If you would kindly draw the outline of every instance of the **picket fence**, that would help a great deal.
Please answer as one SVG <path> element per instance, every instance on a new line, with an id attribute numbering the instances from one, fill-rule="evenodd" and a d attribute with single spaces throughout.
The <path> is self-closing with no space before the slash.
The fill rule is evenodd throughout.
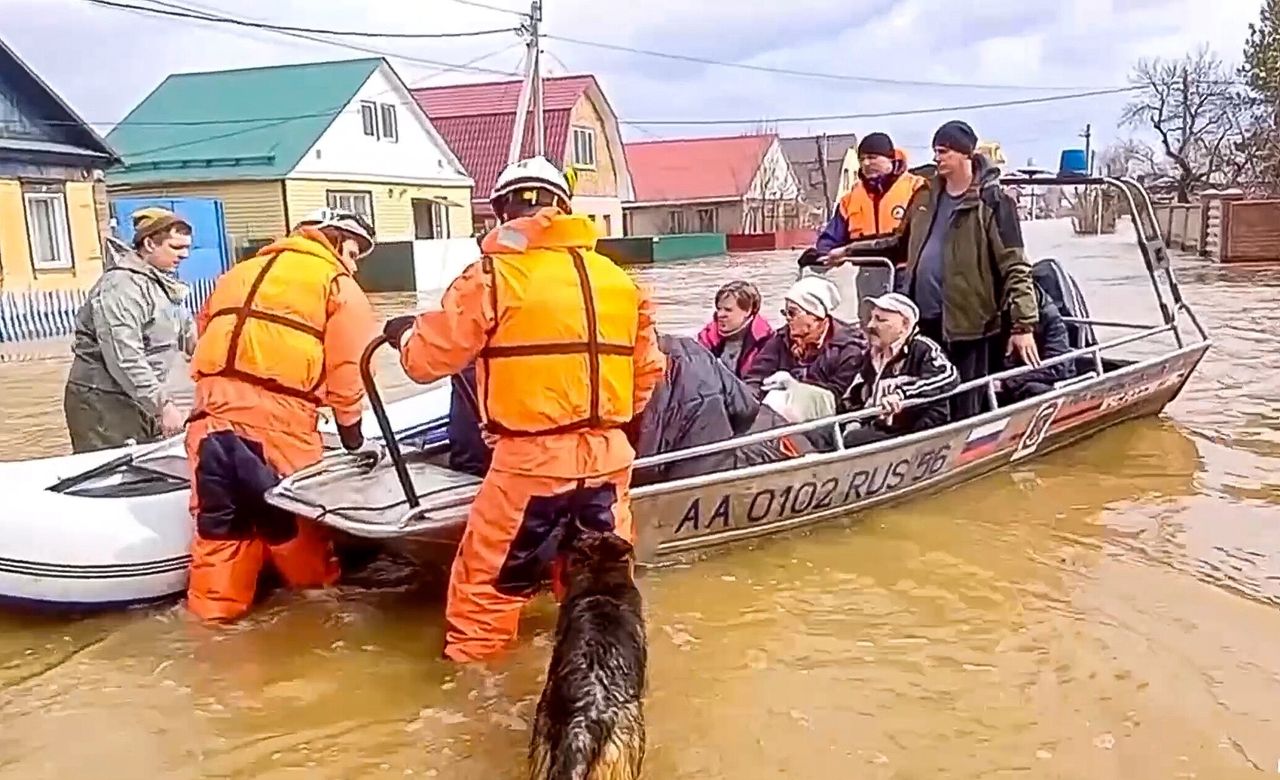
<path id="1" fill-rule="evenodd" d="M 88 290 L 69 290 L 47 291 L 34 290 L 30 291 L 0 291 L 0 345 L 65 337 L 73 334 L 76 314 L 88 297 Z M 191 291 L 184 304 L 193 315 L 211 293 L 215 280 L 209 279 L 188 283 Z"/>

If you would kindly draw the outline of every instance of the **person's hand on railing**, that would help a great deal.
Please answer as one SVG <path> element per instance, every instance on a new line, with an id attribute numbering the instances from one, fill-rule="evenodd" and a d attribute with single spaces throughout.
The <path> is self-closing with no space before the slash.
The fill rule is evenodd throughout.
<path id="1" fill-rule="evenodd" d="M 1022 363 L 1033 367 L 1039 367 L 1041 362 L 1038 352 L 1038 348 L 1035 342 L 1033 333 L 1026 332 L 1012 334 L 1006 351 L 1006 357 L 1017 356 Z"/>
<path id="2" fill-rule="evenodd" d="M 391 318 L 384 323 L 383 330 L 384 336 L 394 349 L 400 350 L 403 339 L 405 334 L 412 329 L 416 318 L 412 315 L 404 315 Z"/>

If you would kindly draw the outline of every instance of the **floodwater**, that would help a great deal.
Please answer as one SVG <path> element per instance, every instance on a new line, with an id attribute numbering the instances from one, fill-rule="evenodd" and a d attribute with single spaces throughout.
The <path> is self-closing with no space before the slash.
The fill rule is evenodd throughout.
<path id="1" fill-rule="evenodd" d="M 853 522 L 773 540 L 644 576 L 651 654 L 646 777 L 667 779 L 860 778 L 1231 778 L 1280 770 L 1280 268 L 1225 269 L 1180 259 L 1182 288 L 1216 341 L 1199 372 L 1162 418 L 1126 424 L 1059 452 L 942 494 L 866 513 Z M 175 606 L 79 620 L 0 616 L 0 778 L 513 778 L 522 776 L 526 731 L 547 659 L 555 609 L 543 599 L 530 606 L 517 649 L 486 669 L 455 671 L 437 660 L 442 637 L 440 577 L 417 580 L 389 563 L 361 582 L 324 594 L 276 594 L 251 618 L 231 629 L 201 628 Z M 1063 223 L 1035 223 L 1025 230 L 1034 255 L 1061 257 L 1081 280 L 1096 317 L 1157 320 L 1149 284 L 1126 231 L 1115 237 L 1076 238 Z M 60 412 L 65 345 L 38 345 L 0 365 L 0 452 L 10 459 L 57 453 L 66 447 Z M 638 271 L 655 288 L 665 329 L 687 332 L 703 320 L 711 292 L 729 278 L 746 276 L 767 289 L 766 313 L 775 311 L 794 267 L 789 256 L 756 255 Z M 411 297 L 379 301 L 387 312 L 413 307 Z"/>

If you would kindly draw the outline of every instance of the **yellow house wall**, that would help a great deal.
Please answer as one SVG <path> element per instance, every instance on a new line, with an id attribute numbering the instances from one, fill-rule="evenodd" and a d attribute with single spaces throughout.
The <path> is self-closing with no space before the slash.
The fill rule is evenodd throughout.
<path id="1" fill-rule="evenodd" d="M 564 163 L 566 167 L 573 162 L 573 142 L 572 127 L 590 128 L 595 131 L 596 165 L 594 169 L 578 168 L 575 195 L 613 197 L 618 197 L 615 151 L 609 144 L 604 121 L 592 102 L 584 94 L 575 105 L 570 116 L 570 135 L 566 142 Z"/>
<path id="2" fill-rule="evenodd" d="M 235 248 L 251 242 L 274 240 L 287 233 L 282 182 L 278 181 L 222 181 L 116 186 L 108 185 L 110 197 L 147 197 L 168 198 L 197 197 L 216 198 L 222 202 L 226 228 L 231 246 Z"/>
<path id="3" fill-rule="evenodd" d="M 448 209 L 450 238 L 469 237 L 472 232 L 471 189 L 467 187 L 448 187 L 349 181 L 329 181 L 302 179 L 288 179 L 286 183 L 286 198 L 291 219 L 296 220 L 310 211 L 327 206 L 327 192 L 331 190 L 369 192 L 372 196 L 372 220 L 377 239 L 381 242 L 413 241 L 415 237 L 412 199 L 442 198 L 459 205 Z"/>
<path id="4" fill-rule="evenodd" d="M 36 271 L 32 265 L 21 181 L 14 179 L 0 179 L 0 289 L 7 291 L 88 289 L 101 274 L 103 261 L 99 217 L 101 204 L 95 199 L 93 182 L 65 182 L 66 209 L 73 262 L 72 269 L 44 270 Z"/>

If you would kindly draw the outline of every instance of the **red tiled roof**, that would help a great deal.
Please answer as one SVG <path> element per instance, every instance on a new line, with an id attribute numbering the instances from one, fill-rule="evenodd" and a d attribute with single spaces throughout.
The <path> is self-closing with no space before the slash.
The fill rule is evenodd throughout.
<path id="1" fill-rule="evenodd" d="M 473 199 L 486 200 L 507 160 L 515 119 L 513 113 L 456 117 L 439 119 L 431 117 L 433 124 L 475 182 Z M 570 121 L 570 111 L 544 112 L 546 156 L 553 161 L 563 160 Z M 534 123 L 532 117 L 527 117 L 521 157 L 534 154 Z"/>
<path id="2" fill-rule="evenodd" d="M 445 86 L 412 90 L 413 95 L 475 182 L 474 199 L 485 200 L 507 160 L 521 85 L 520 81 L 509 81 Z M 596 84 L 594 76 L 551 77 L 543 80 L 546 155 L 554 161 L 563 161 L 570 120 L 570 112 L 587 89 Z M 525 157 L 534 152 L 532 115 L 526 117 L 525 136 L 521 153 Z"/>
<path id="3" fill-rule="evenodd" d="M 630 143 L 626 145 L 625 150 L 634 186 L 636 202 L 672 202 L 715 199 L 739 199 L 746 194 L 776 136 L 772 135 L 757 135 Z"/>
<path id="4" fill-rule="evenodd" d="M 412 94 L 431 119 L 516 112 L 522 82 L 518 80 L 412 89 Z M 543 78 L 543 104 L 546 111 L 571 110 L 586 89 L 596 83 L 592 75 Z"/>

